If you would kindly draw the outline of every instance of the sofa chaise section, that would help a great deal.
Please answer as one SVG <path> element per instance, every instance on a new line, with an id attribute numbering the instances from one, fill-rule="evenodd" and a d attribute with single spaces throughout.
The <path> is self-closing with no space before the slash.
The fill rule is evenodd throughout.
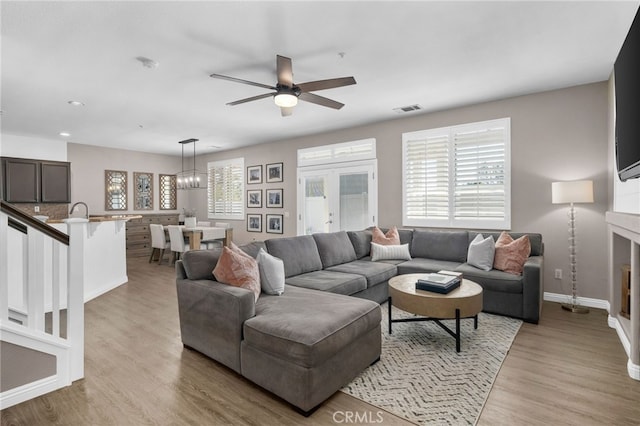
<path id="1" fill-rule="evenodd" d="M 287 285 L 282 296 L 273 296 L 262 293 L 256 302 L 254 293 L 250 290 L 216 282 L 212 272 L 221 254 L 221 249 L 188 251 L 176 264 L 176 278 L 181 336 L 184 345 L 198 351 L 223 364 L 294 405 L 306 415 L 380 357 L 381 348 L 380 307 L 378 303 L 334 293 Z M 242 248 L 247 252 L 255 255 L 265 244 L 257 243 Z M 362 289 L 366 288 L 366 279 L 361 275 L 352 275 Z M 318 270 L 317 275 L 331 274 L 349 277 L 350 274 Z"/>
<path id="2" fill-rule="evenodd" d="M 353 379 L 358 374 L 379 358 L 381 349 L 381 315 L 379 305 L 372 301 L 342 296 L 330 293 L 287 286 L 282 296 L 261 295 L 256 305 L 256 315 L 244 322 L 244 338 L 241 344 L 242 374 L 251 381 L 276 394 L 305 412 L 311 410 Z"/>

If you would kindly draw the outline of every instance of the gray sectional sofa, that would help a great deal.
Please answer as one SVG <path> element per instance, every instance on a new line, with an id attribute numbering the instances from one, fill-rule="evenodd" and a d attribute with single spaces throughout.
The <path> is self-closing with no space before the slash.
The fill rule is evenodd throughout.
<path id="1" fill-rule="evenodd" d="M 279 396 L 307 414 L 378 359 L 381 351 L 380 304 L 388 299 L 388 279 L 399 274 L 448 270 L 459 271 L 483 287 L 483 311 L 520 318 L 527 322 L 538 323 L 543 290 L 543 246 L 541 234 L 528 233 L 531 244 L 531 255 L 525 264 L 523 275 L 515 275 L 496 270 L 483 271 L 466 263 L 468 246 L 478 233 L 471 231 L 401 230 L 399 232 L 401 243 L 409 245 L 412 260 L 385 260 L 373 262 L 370 257 L 372 231 L 339 232 L 273 239 L 240 247 L 255 258 L 260 248 L 284 261 L 286 291 L 280 296 L 261 294 L 256 302 L 252 291 L 219 283 L 214 279 L 212 272 L 220 255 L 220 249 L 189 251 L 176 264 L 178 301 L 182 342 L 185 346 L 195 349 L 236 371 L 255 383 Z M 490 234 L 497 240 L 499 233 L 482 233 L 485 237 Z M 515 239 L 524 234 L 510 233 Z"/>

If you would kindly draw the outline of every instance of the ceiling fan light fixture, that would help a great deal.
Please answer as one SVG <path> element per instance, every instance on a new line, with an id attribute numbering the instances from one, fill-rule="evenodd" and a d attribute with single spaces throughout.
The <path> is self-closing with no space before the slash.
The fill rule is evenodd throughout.
<path id="1" fill-rule="evenodd" d="M 298 98 L 294 95 L 289 93 L 280 93 L 274 96 L 274 100 L 275 104 L 279 107 L 289 108 L 296 106 L 298 102 Z"/>

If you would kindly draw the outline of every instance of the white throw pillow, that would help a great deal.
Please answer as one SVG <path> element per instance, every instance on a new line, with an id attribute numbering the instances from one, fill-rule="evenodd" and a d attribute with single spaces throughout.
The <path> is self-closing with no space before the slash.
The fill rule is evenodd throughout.
<path id="1" fill-rule="evenodd" d="M 411 260 L 411 256 L 409 250 L 409 244 L 395 245 L 382 245 L 371 242 L 371 261 L 386 260 Z"/>
<path id="2" fill-rule="evenodd" d="M 256 258 L 260 276 L 260 282 L 262 290 L 264 293 L 272 295 L 279 295 L 283 294 L 285 285 L 285 275 L 284 264 L 282 260 L 267 253 L 265 250 L 261 248 Z"/>
<path id="3" fill-rule="evenodd" d="M 470 244 L 469 246 L 467 258 L 467 263 L 484 271 L 488 271 L 492 269 L 494 260 L 495 250 L 495 242 L 492 236 L 484 238 L 482 234 L 478 234 Z"/>

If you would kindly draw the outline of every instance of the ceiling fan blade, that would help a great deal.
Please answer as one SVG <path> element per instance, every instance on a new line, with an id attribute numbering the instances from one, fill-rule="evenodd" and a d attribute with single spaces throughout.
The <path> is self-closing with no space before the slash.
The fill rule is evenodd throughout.
<path id="1" fill-rule="evenodd" d="M 342 108 L 345 104 L 311 93 L 304 92 L 299 95 L 299 99 L 309 102 L 317 104 L 323 106 L 331 108 L 338 109 Z"/>
<path id="2" fill-rule="evenodd" d="M 265 93 L 267 94 L 263 94 L 243 99 L 232 102 L 227 103 L 226 105 L 233 106 L 240 104 L 257 100 L 265 98 L 274 96 L 275 93 Z"/>
<path id="3" fill-rule="evenodd" d="M 292 115 L 293 111 L 293 107 L 281 107 L 281 114 L 283 117 L 290 116 Z"/>
<path id="4" fill-rule="evenodd" d="M 293 81 L 292 62 L 290 58 L 278 55 L 277 56 L 277 70 L 278 84 L 289 87 L 292 87 Z"/>
<path id="5" fill-rule="evenodd" d="M 322 80 L 315 81 L 298 84 L 297 87 L 301 89 L 301 91 L 305 92 L 309 92 L 334 88 L 346 86 L 356 84 L 354 77 L 345 77 L 341 78 L 338 78 Z"/>
<path id="6" fill-rule="evenodd" d="M 246 80 L 236 78 L 222 75 L 218 74 L 211 74 L 210 77 L 220 79 L 226 80 L 239 83 L 251 85 L 272 90 L 276 90 L 276 88 L 272 86 Z"/>

